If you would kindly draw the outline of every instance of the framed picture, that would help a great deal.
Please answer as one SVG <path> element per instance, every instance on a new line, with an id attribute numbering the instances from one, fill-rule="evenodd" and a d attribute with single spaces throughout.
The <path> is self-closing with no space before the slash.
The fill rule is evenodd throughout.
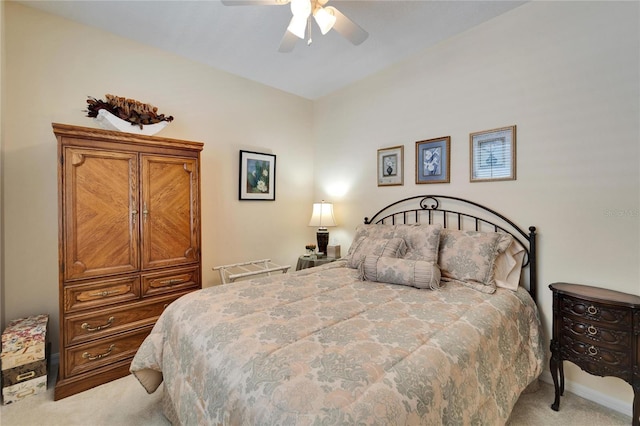
<path id="1" fill-rule="evenodd" d="M 450 183 L 450 175 L 449 171 L 450 165 L 450 136 L 420 141 L 416 142 L 416 184 L 443 183 Z"/>
<path id="2" fill-rule="evenodd" d="M 491 130 L 472 133 L 470 135 L 470 182 L 508 180 L 516 180 L 516 125 Z"/>
<path id="3" fill-rule="evenodd" d="M 239 200 L 266 200 L 271 201 L 275 200 L 275 178 L 276 156 L 274 155 L 240 150 L 239 195 Z"/>
<path id="4" fill-rule="evenodd" d="M 386 186 L 403 185 L 404 167 L 403 163 L 404 149 L 403 145 L 389 148 L 379 149 L 377 153 L 378 186 Z"/>

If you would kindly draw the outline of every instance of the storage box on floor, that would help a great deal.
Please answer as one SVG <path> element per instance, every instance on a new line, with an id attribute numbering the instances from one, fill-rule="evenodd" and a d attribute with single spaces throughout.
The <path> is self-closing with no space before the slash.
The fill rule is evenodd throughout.
<path id="1" fill-rule="evenodd" d="M 2 392 L 4 404 L 9 404 L 39 393 L 46 391 L 47 385 L 47 358 L 46 354 L 48 315 L 44 314 L 11 321 L 2 334 L 2 351 L 0 355 L 0 360 L 2 372 Z"/>

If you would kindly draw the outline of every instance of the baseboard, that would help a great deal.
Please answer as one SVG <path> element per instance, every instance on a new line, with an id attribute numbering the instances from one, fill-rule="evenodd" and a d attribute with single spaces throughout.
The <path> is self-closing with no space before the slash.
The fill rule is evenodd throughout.
<path id="1" fill-rule="evenodd" d="M 610 396 L 596 391 L 591 388 L 569 381 L 565 379 L 565 390 L 583 398 L 591 401 L 618 412 L 631 417 L 633 416 L 633 405 Z M 546 383 L 553 384 L 553 380 L 550 372 L 544 370 L 539 379 Z"/>

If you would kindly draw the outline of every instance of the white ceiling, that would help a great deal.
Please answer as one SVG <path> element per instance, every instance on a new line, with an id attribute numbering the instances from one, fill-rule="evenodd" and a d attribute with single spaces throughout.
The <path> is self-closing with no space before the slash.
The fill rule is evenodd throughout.
<path id="1" fill-rule="evenodd" d="M 334 31 L 322 36 L 313 22 L 312 44 L 308 46 L 300 39 L 292 53 L 278 53 L 278 47 L 291 17 L 290 6 L 225 6 L 218 0 L 178 1 L 138 0 L 134 1 L 94 0 L 70 1 L 50 1 L 24 0 L 20 3 L 168 51 L 228 72 L 310 99 L 316 99 L 383 69 L 433 45 L 493 18 L 522 4 L 527 1 L 385 0 L 331 0 L 329 4 L 335 7 L 369 33 L 369 38 L 359 46 L 354 46 Z"/>

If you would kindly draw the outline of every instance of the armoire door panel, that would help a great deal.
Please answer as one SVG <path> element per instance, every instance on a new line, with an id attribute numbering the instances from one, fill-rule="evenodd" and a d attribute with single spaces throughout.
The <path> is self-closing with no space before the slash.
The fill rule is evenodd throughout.
<path id="1" fill-rule="evenodd" d="M 138 208 L 138 166 L 136 154 L 75 148 L 66 148 L 64 152 L 64 191 L 65 213 L 64 222 L 65 246 L 64 275 L 67 280 L 78 279 L 136 271 L 139 267 L 138 243 L 139 239 Z"/>
<path id="2" fill-rule="evenodd" d="M 196 159 L 142 155 L 141 159 L 142 209 L 142 268 L 144 269 L 196 262 L 199 256 L 199 234 L 197 230 L 199 213 L 198 186 L 198 167 Z"/>

